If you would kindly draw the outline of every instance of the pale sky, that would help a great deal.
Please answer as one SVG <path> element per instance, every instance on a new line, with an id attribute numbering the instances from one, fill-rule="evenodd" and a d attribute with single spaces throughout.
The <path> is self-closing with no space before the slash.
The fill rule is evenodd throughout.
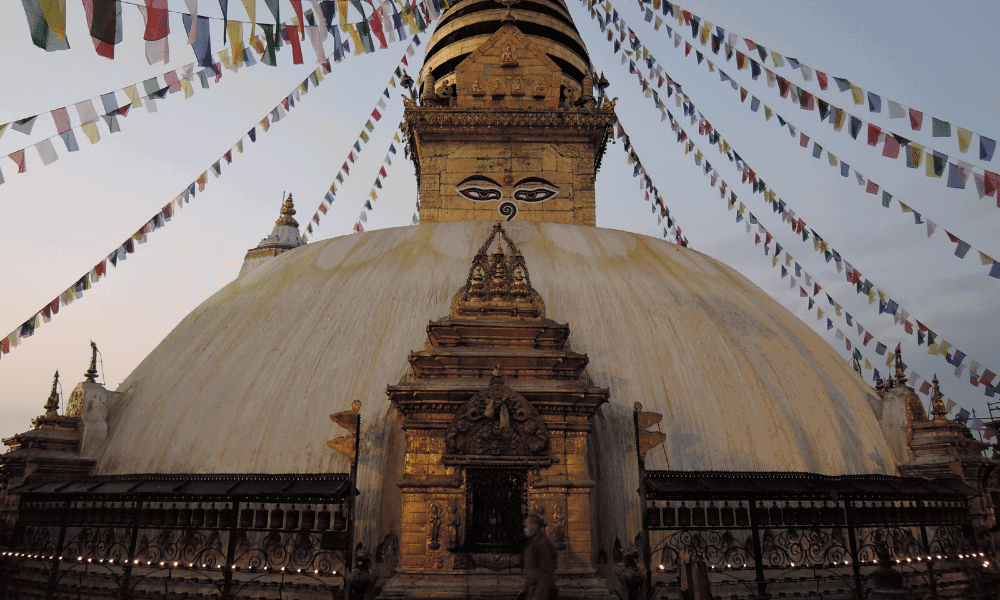
<path id="1" fill-rule="evenodd" d="M 113 61 L 95 55 L 80 2 L 68 2 L 67 29 L 71 50 L 48 53 L 32 45 L 20 2 L 0 5 L 0 124 L 42 113 L 30 135 L 8 130 L 0 140 L 0 222 L 5 237 L 0 265 L 0 337 L 17 327 L 92 268 L 225 153 L 317 66 L 311 46 L 303 46 L 304 65 L 293 65 L 289 48 L 280 51 L 277 69 L 260 64 L 224 74 L 221 81 L 185 100 L 179 92 L 157 102 L 157 113 L 133 108 L 115 135 L 100 123 L 101 141 L 92 146 L 78 129 L 79 152 L 69 154 L 58 136 L 52 141 L 60 160 L 44 167 L 33 147 L 27 150 L 27 172 L 21 175 L 6 155 L 57 133 L 48 111 L 67 105 L 74 123 L 79 123 L 72 104 L 103 94 L 133 84 L 193 62 L 179 14 L 170 15 L 170 63 L 150 66 L 145 59 L 142 20 L 137 7 L 123 4 L 123 38 Z M 313 214 L 377 101 L 407 44 L 398 42 L 369 56 L 351 56 L 341 63 L 282 120 L 245 147 L 197 197 L 108 276 L 0 360 L 0 437 L 26 430 L 43 408 L 56 368 L 62 374 L 64 400 L 88 367 L 90 339 L 102 349 L 104 382 L 113 390 L 186 314 L 237 275 L 245 252 L 270 232 L 284 191 L 292 191 L 303 227 Z M 866 145 L 864 132 L 856 141 L 791 103 L 720 56 L 708 56 L 749 91 L 833 153 L 941 227 L 932 238 L 894 203 L 891 211 L 823 159 L 817 160 L 772 119 L 767 123 L 713 74 L 643 19 L 637 5 L 619 0 L 614 7 L 712 124 L 796 214 L 909 313 L 977 361 L 1000 373 L 1000 280 L 989 278 L 974 249 L 960 261 L 942 228 L 1000 259 L 996 198 L 979 199 L 971 179 L 966 190 L 956 190 Z M 959 154 L 956 138 L 931 138 L 931 115 L 994 139 L 1000 138 L 1000 88 L 994 28 L 1000 13 L 996 0 L 964 0 L 946 5 L 926 0 L 840 1 L 773 0 L 761 3 L 691 0 L 681 7 L 726 29 L 810 66 L 925 113 L 924 132 L 911 132 L 907 121 L 869 113 L 833 84 L 824 92 L 789 67 L 764 66 L 838 107 L 979 168 L 1000 171 L 1000 152 L 991 163 L 978 160 L 976 137 L 970 154 Z M 608 94 L 619 97 L 618 112 L 642 160 L 694 248 L 731 265 L 811 325 L 848 360 L 846 347 L 820 322 L 747 233 L 680 145 L 585 9 L 573 0 L 568 4 L 596 67 L 612 82 Z M 938 373 L 945 395 L 983 416 L 986 397 L 940 357 L 932 356 L 863 296 L 794 233 L 740 179 L 739 172 L 685 121 L 684 126 L 715 168 L 759 220 L 813 277 L 890 349 L 902 340 L 905 361 L 926 379 Z M 619 143 L 609 146 L 597 180 L 598 226 L 663 237 Z M 401 116 L 403 107 L 395 95 L 317 233 L 316 240 L 350 234 Z M 416 197 L 414 170 L 398 150 L 366 229 L 409 226 Z M 840 316 L 831 318 L 853 343 L 862 341 Z M 200 14 L 221 17 L 217 1 L 201 1 Z M 221 48 L 221 23 L 212 21 L 213 51 Z M 241 2 L 230 2 L 230 18 L 247 19 Z M 862 351 L 885 373 L 872 344 Z M 416 78 L 423 45 L 408 69 Z M 293 15 L 290 3 L 281 0 L 283 20 Z M 185 1 L 169 0 L 171 10 L 186 11 Z M 261 2 L 258 17 L 271 20 Z M 689 26 L 678 31 L 691 41 Z"/>

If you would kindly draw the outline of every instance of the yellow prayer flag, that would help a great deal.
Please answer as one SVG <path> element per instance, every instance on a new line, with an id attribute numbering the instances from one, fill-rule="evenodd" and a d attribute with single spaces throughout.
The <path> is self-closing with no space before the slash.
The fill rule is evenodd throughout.
<path id="1" fill-rule="evenodd" d="M 745 212 L 746 208 L 744 203 L 740 202 L 739 206 L 738 211 L 737 210 L 738 215 L 742 215 Z"/>
<path id="2" fill-rule="evenodd" d="M 142 103 L 139 95 L 134 84 L 123 89 L 130 102 L 133 107 L 141 107 Z"/>
<path id="3" fill-rule="evenodd" d="M 372 200 L 377 200 L 375 189 L 373 187 L 370 192 L 370 196 Z"/>
<path id="4" fill-rule="evenodd" d="M 97 123 L 92 121 L 81 125 L 81 128 L 89 140 L 91 144 L 96 144 L 100 139 L 100 134 L 96 124 Z"/>
<path id="5" fill-rule="evenodd" d="M 238 153 L 243 153 L 243 140 L 242 138 L 236 143 L 235 148 Z"/>
<path id="6" fill-rule="evenodd" d="M 875 301 L 875 290 L 870 288 L 869 293 L 869 304 L 873 304 Z"/>
<path id="7" fill-rule="evenodd" d="M 887 355 L 885 363 L 886 367 L 891 367 L 893 361 L 895 356 L 893 352 L 887 352 L 886 355 Z"/>
<path id="8" fill-rule="evenodd" d="M 40 5 L 41 10 L 50 30 L 54 32 L 59 40 L 66 38 L 66 0 L 41 0 Z"/>
<path id="9" fill-rule="evenodd" d="M 981 263 L 988 266 L 993 264 L 995 262 L 993 258 L 987 255 L 981 251 L 978 252 L 981 258 Z"/>
<path id="10" fill-rule="evenodd" d="M 771 108 L 766 105 L 765 105 L 764 110 L 765 116 L 765 120 L 768 122 L 773 115 L 773 112 Z"/>
<path id="11" fill-rule="evenodd" d="M 886 297 L 883 291 L 877 289 L 877 293 L 879 297 L 880 302 L 884 304 L 886 303 Z"/>
<path id="12" fill-rule="evenodd" d="M 708 23 L 706 21 L 706 25 L 701 28 L 699 40 L 702 46 L 706 45 L 710 35 L 710 28 Z"/>
<path id="13" fill-rule="evenodd" d="M 909 157 L 908 166 L 912 166 L 913 168 L 917 168 L 920 166 L 924 152 L 923 153 L 924 148 L 922 145 L 911 142 L 909 146 Z"/>
<path id="14" fill-rule="evenodd" d="M 820 250 L 820 242 L 814 236 L 812 240 L 814 247 L 814 251 L 819 252 Z"/>
<path id="15" fill-rule="evenodd" d="M 930 152 L 926 152 L 926 166 L 925 170 L 927 177 L 936 178 L 940 178 L 943 173 L 943 168 L 941 173 L 935 172 L 933 156 Z"/>
<path id="16" fill-rule="evenodd" d="M 778 261 L 778 256 L 776 255 L 773 256 L 772 264 L 772 268 L 776 266 Z"/>
<path id="17" fill-rule="evenodd" d="M 872 370 L 872 366 L 868 359 L 866 357 L 865 362 L 865 369 L 868 370 Z"/>
<path id="18" fill-rule="evenodd" d="M 256 17 L 256 0 L 241 0 L 249 17 L 251 21 L 251 29 L 250 38 L 254 37 L 255 33 Z"/>
<path id="19" fill-rule="evenodd" d="M 958 127 L 957 130 L 958 134 L 959 148 L 962 153 L 967 153 L 970 145 L 973 133 L 971 131 Z"/>
<path id="20" fill-rule="evenodd" d="M 401 142 L 400 141 L 399 135 L 398 130 L 394 136 L 393 141 L 397 142 Z"/>
<path id="21" fill-rule="evenodd" d="M 769 52 L 773 62 L 776 67 L 783 67 L 785 63 L 783 57 L 778 53 L 772 50 Z"/>
<path id="22" fill-rule="evenodd" d="M 390 82 L 391 87 L 395 88 L 396 86 L 396 84 L 394 76 L 391 76 L 389 84 Z"/>
<path id="23" fill-rule="evenodd" d="M 940 356 L 945 356 L 952 347 L 951 343 L 943 340 L 937 344 L 938 347 L 935 353 Z"/>
<path id="24" fill-rule="evenodd" d="M 190 80 L 185 78 L 180 80 L 180 84 L 184 94 L 185 99 L 190 98 L 194 93 L 194 89 L 192 85 Z"/>
<path id="25" fill-rule="evenodd" d="M 946 404 L 946 412 L 951 412 L 951 411 L 957 404 L 954 400 L 950 399 L 949 398 Z"/>
<path id="26" fill-rule="evenodd" d="M 259 123 L 259 124 L 265 132 L 268 131 L 270 124 L 268 117 L 265 116 Z"/>
<path id="27" fill-rule="evenodd" d="M 715 67 L 712 61 L 708 61 L 708 66 L 709 72 L 714 73 L 715 71 Z"/>
<path id="28" fill-rule="evenodd" d="M 834 115 L 834 129 L 839 132 L 842 131 L 846 118 L 846 113 L 840 108 L 835 108 Z"/>
<path id="29" fill-rule="evenodd" d="M 863 105 L 865 101 L 864 96 L 864 90 L 855 85 L 851 84 L 851 91 L 854 102 L 857 105 Z"/>
<path id="30" fill-rule="evenodd" d="M 308 89 L 304 82 L 297 87 L 300 94 L 305 95 L 308 93 Z"/>
<path id="31" fill-rule="evenodd" d="M 838 160 L 836 156 L 831 153 L 827 151 L 828 159 L 830 166 L 835 167 L 838 165 Z"/>
<path id="32" fill-rule="evenodd" d="M 219 56 L 222 66 L 228 69 L 232 69 L 231 68 L 230 52 L 228 48 L 224 48 L 219 52 Z"/>
<path id="33" fill-rule="evenodd" d="M 913 209 L 901 201 L 897 200 L 899 204 L 902 212 L 905 213 L 912 213 Z"/>
<path id="34" fill-rule="evenodd" d="M 724 138 L 722 141 L 723 149 L 724 154 L 729 152 L 731 148 L 728 142 Z"/>
<path id="35" fill-rule="evenodd" d="M 829 247 L 826 241 L 825 240 L 820 243 L 820 251 L 824 252 L 828 251 Z"/>
<path id="36" fill-rule="evenodd" d="M 842 308 L 840 304 L 835 302 L 835 312 L 837 316 L 842 316 Z"/>
<path id="37" fill-rule="evenodd" d="M 244 48 L 245 46 L 243 38 L 243 22 L 230 20 L 226 23 L 232 50 L 232 64 L 235 71 L 239 66 L 243 64 Z"/>
<path id="38" fill-rule="evenodd" d="M 324 80 L 323 69 L 319 67 L 313 71 L 317 78 L 317 81 L 322 81 Z"/>
<path id="39" fill-rule="evenodd" d="M 700 163 L 703 157 L 702 153 L 699 149 L 696 153 L 695 160 L 696 162 Z"/>
<path id="40" fill-rule="evenodd" d="M 787 266 L 791 266 L 791 263 L 793 259 L 792 255 L 790 255 L 786 250 L 785 255 L 785 265 Z"/>
<path id="41" fill-rule="evenodd" d="M 817 308 L 817 320 L 821 320 L 824 314 L 822 309 L 821 308 Z"/>

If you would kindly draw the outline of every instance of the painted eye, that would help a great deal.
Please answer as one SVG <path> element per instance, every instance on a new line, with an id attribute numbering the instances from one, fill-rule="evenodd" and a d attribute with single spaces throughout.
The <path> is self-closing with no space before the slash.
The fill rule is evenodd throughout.
<path id="1" fill-rule="evenodd" d="M 498 200 L 501 198 L 502 194 L 501 190 L 494 188 L 483 188 L 472 186 L 461 188 L 457 190 L 461 195 L 470 200 L 477 201 L 489 201 Z"/>
<path id="2" fill-rule="evenodd" d="M 515 191 L 513 196 L 515 200 L 526 202 L 539 202 L 547 200 L 555 196 L 559 191 L 543 187 L 538 187 L 531 189 L 519 189 Z"/>

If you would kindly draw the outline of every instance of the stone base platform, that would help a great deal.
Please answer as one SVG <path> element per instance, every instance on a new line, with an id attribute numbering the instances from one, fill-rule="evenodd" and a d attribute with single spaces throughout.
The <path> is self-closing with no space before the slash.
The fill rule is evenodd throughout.
<path id="1" fill-rule="evenodd" d="M 522 588 L 525 579 L 521 571 L 503 572 L 494 572 L 486 570 L 474 570 L 466 572 L 428 573 L 399 573 L 384 584 L 379 600 L 420 599 L 442 599 L 514 600 Z M 559 600 L 618 600 L 617 596 L 592 571 L 587 573 L 557 573 L 556 584 L 559 589 Z"/>

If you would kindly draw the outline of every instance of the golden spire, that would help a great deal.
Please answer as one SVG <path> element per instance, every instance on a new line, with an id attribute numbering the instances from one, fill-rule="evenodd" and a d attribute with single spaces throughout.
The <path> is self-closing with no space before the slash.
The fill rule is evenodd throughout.
<path id="1" fill-rule="evenodd" d="M 934 419 L 936 420 L 940 418 L 942 419 L 946 418 L 947 410 L 943 401 L 943 396 L 940 390 L 938 377 L 937 379 L 936 373 L 933 378 L 932 414 L 934 415 Z"/>
<path id="2" fill-rule="evenodd" d="M 900 344 L 897 344 L 895 351 L 895 370 L 896 376 L 895 378 L 897 387 L 903 387 L 908 380 L 906 376 L 905 376 Z"/>
<path id="3" fill-rule="evenodd" d="M 298 228 L 299 224 L 293 217 L 296 213 L 293 203 L 292 195 L 290 192 L 284 201 L 280 210 L 280 215 L 275 224 L 279 226 L 286 225 Z"/>
<path id="4" fill-rule="evenodd" d="M 505 378 L 502 367 L 500 362 L 498 362 L 492 373 L 490 384 L 491 386 L 496 385 L 503 385 L 505 382 Z"/>
<path id="5" fill-rule="evenodd" d="M 90 365 L 88 369 L 85 374 L 86 382 L 91 383 L 96 383 L 97 372 L 96 365 L 97 348 L 95 343 L 92 340 L 90 343 L 92 351 L 92 357 Z"/>
<path id="6" fill-rule="evenodd" d="M 45 411 L 44 418 L 54 418 L 58 416 L 59 398 L 57 390 L 59 376 L 58 369 L 55 373 L 53 382 L 51 392 L 45 405 Z"/>

